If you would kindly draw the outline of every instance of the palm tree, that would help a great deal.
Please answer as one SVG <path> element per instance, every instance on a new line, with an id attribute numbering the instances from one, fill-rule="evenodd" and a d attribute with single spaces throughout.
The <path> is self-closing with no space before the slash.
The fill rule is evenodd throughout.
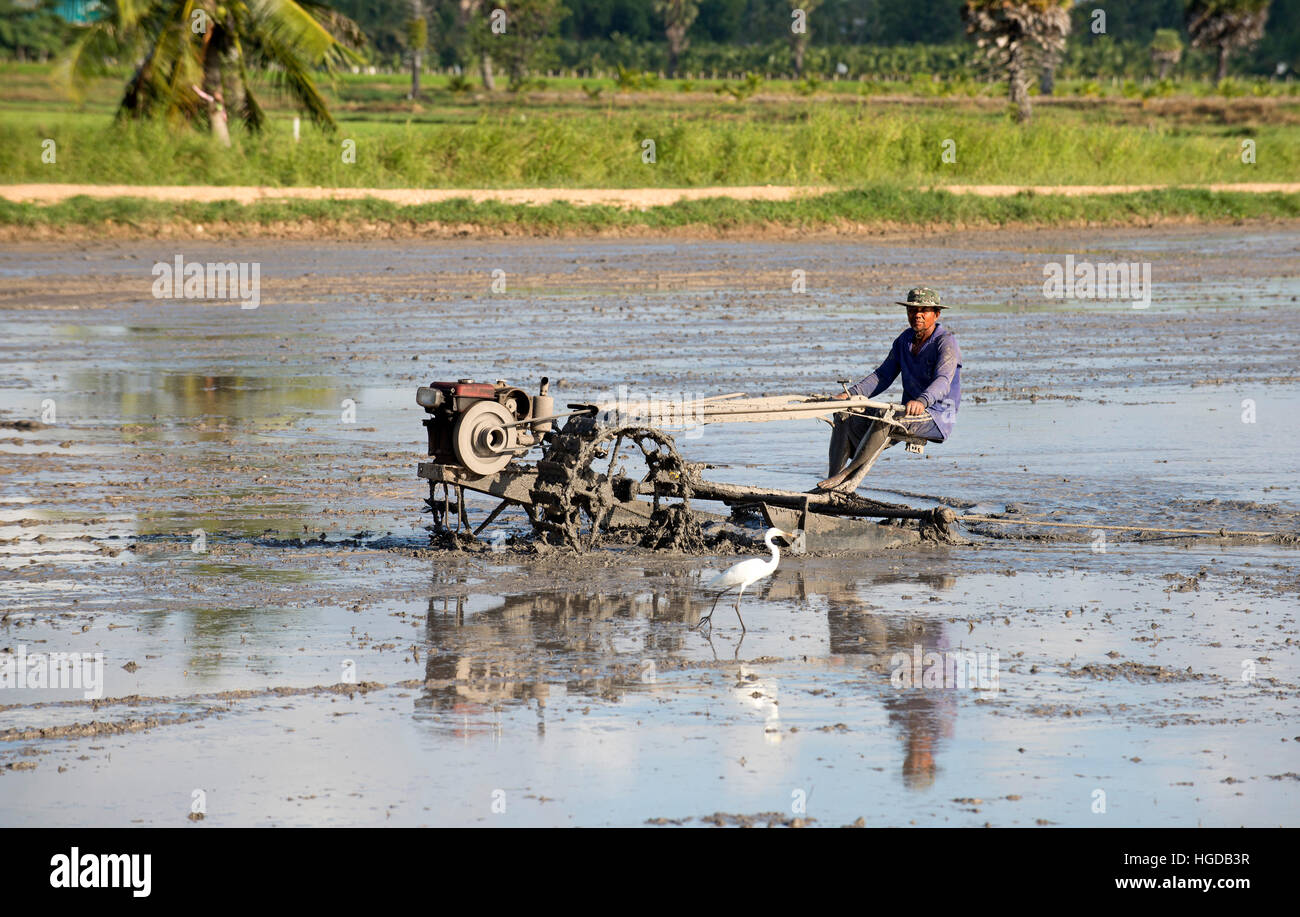
<path id="1" fill-rule="evenodd" d="M 1052 43 L 1042 48 L 1042 61 L 1039 85 L 1040 94 L 1044 96 L 1050 96 L 1054 94 L 1056 72 L 1061 62 L 1064 52 L 1066 39 L 1072 29 L 1072 21 L 1067 11 L 1059 44 Z"/>
<path id="2" fill-rule="evenodd" d="M 1216 48 L 1218 61 L 1215 82 L 1217 86 L 1227 75 L 1229 56 L 1232 50 L 1249 48 L 1262 38 L 1268 15 L 1269 0 L 1189 0 L 1186 11 L 1185 20 L 1192 47 L 1200 49 Z"/>
<path id="3" fill-rule="evenodd" d="M 418 99 L 420 94 L 420 76 L 423 60 L 423 53 L 428 43 L 428 28 L 427 21 L 423 14 L 422 0 L 411 0 L 411 11 L 412 17 L 407 23 L 407 41 L 411 54 L 411 96 L 412 100 Z"/>
<path id="4" fill-rule="evenodd" d="M 1152 60 L 1158 67 L 1158 80 L 1164 80 L 1172 67 L 1177 65 L 1181 59 L 1183 48 L 1183 43 L 1177 30 L 1166 28 L 1156 30 L 1150 48 Z"/>
<path id="5" fill-rule="evenodd" d="M 1017 121 L 1027 121 L 1032 113 L 1028 94 L 1027 77 L 1035 61 L 1044 55 L 1058 54 L 1064 49 L 1066 36 L 1070 29 L 1069 11 L 1072 0 L 966 0 L 961 11 L 967 34 L 975 39 L 978 46 L 986 52 L 995 65 L 1005 70 L 1008 80 L 1010 102 L 1016 106 Z"/>
<path id="6" fill-rule="evenodd" d="M 494 55 L 507 68 L 512 88 L 522 86 L 539 56 L 544 53 L 558 24 L 569 13 L 559 0 L 491 0 L 482 4 L 482 9 L 487 15 L 479 24 L 478 33 L 488 47 L 494 48 Z M 497 8 L 505 12 L 505 31 L 498 34 L 490 30 L 491 17 Z"/>
<path id="7" fill-rule="evenodd" d="M 292 99 L 316 124 L 332 129 L 336 125 L 315 84 L 312 67 L 330 68 L 344 61 L 360 61 L 353 50 L 365 41 L 357 25 L 316 0 L 134 0 L 106 0 L 104 17 L 83 29 L 60 63 L 61 76 L 74 95 L 81 95 L 90 78 L 103 72 L 109 60 L 124 59 L 137 63 L 119 104 L 118 117 L 167 119 L 192 122 L 205 119 L 209 129 L 222 144 L 229 145 L 225 99 L 250 131 L 261 131 L 267 119 L 250 83 L 249 69 L 268 70 L 273 85 Z"/>
<path id="8" fill-rule="evenodd" d="M 798 32 L 793 31 L 793 18 L 791 24 L 791 32 L 789 37 L 794 61 L 794 71 L 796 77 L 802 77 L 803 73 L 804 59 L 811 32 L 811 26 L 806 21 L 821 4 L 822 0 L 788 0 L 792 13 L 796 10 L 801 10 L 805 15 L 805 26 L 804 31 Z"/>
<path id="9" fill-rule="evenodd" d="M 469 43 L 471 52 L 478 56 L 482 83 L 485 91 L 494 91 L 496 87 L 493 71 L 489 28 L 485 13 L 486 0 L 458 0 L 458 11 L 460 22 L 469 29 Z"/>
<path id="10" fill-rule="evenodd" d="M 699 11 L 698 3 L 693 0 L 655 0 L 654 10 L 663 19 L 669 50 L 668 77 L 675 77 L 681 53 L 687 49 L 689 42 L 686 36 Z"/>

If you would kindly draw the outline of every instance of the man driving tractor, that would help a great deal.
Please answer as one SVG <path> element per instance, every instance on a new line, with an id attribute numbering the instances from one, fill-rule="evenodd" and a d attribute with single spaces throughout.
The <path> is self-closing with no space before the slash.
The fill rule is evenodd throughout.
<path id="1" fill-rule="evenodd" d="M 909 435 L 933 442 L 944 442 L 951 433 L 959 406 L 961 354 L 954 336 L 938 320 L 943 307 L 938 293 L 926 287 L 909 290 L 907 301 L 897 303 L 906 307 L 910 328 L 895 339 L 887 357 L 875 371 L 833 398 L 841 400 L 854 396 L 873 398 L 888 389 L 901 373 L 906 413 L 887 417 L 881 409 L 869 409 L 864 413 L 841 412 L 835 415 L 829 453 L 829 477 L 819 483 L 816 490 L 853 493 L 882 451 Z"/>

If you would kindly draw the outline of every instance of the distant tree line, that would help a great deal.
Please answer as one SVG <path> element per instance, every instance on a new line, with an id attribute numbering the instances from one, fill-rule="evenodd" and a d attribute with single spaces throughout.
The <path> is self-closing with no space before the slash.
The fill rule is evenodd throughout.
<path id="1" fill-rule="evenodd" d="M 331 130 L 335 122 L 315 82 L 319 73 L 381 60 L 409 65 L 412 99 L 421 94 L 420 76 L 430 63 L 459 70 L 450 89 L 469 89 L 468 74 L 477 73 L 484 89 L 493 90 L 500 76 L 514 89 L 530 85 L 539 73 L 554 67 L 590 74 L 615 70 L 623 87 L 652 85 L 655 75 L 745 77 L 736 98 L 754 91 L 766 75 L 803 77 L 796 87 L 815 92 L 814 80 L 953 77 L 946 89 L 981 76 L 1003 80 L 1019 120 L 1030 118 L 1033 89 L 1051 95 L 1056 76 L 1126 76 L 1211 75 L 1221 83 L 1232 65 L 1257 74 L 1287 77 L 1295 65 L 1300 0 L 1132 0 L 1109 7 L 1060 0 L 570 0 L 98 0 L 88 22 L 75 28 L 64 23 L 48 0 L 0 0 L 0 49 L 16 57 L 42 57 L 49 42 L 62 42 L 57 74 L 79 98 L 93 79 L 125 64 L 132 68 L 119 104 L 118 118 L 182 121 L 204 125 L 227 146 L 232 116 L 254 132 L 265 124 L 257 72 L 319 125 Z"/>
<path id="2" fill-rule="evenodd" d="M 536 55 L 536 69 L 642 69 L 669 74 L 679 69 L 690 73 L 760 71 L 775 75 L 801 72 L 791 31 L 793 10 L 805 9 L 808 28 L 802 42 L 812 71 L 829 78 L 841 62 L 854 74 L 875 73 L 878 60 L 888 71 L 890 56 L 879 49 L 901 49 L 895 57 L 901 67 L 926 59 L 918 66 L 930 72 L 954 73 L 970 62 L 950 49 L 967 41 L 960 0 L 687 0 L 553 0 L 549 27 L 530 51 Z M 480 70 L 470 32 L 489 8 L 535 8 L 537 0 L 343 0 L 335 0 L 331 5 L 360 25 L 368 37 L 373 58 L 390 64 L 409 59 L 405 24 L 417 4 L 428 23 L 429 65 Z M 1149 70 L 1149 48 L 1158 30 L 1175 30 L 1187 41 L 1187 0 L 1087 0 L 1070 8 L 1071 27 L 1065 57 L 1066 72 L 1088 60 L 1102 61 L 1103 69 L 1086 75 L 1141 77 Z M 1271 75 L 1284 63 L 1289 73 L 1300 67 L 1300 0 L 1272 0 L 1268 5 L 1267 27 L 1258 41 L 1232 53 L 1233 68 L 1244 74 Z M 675 55 L 667 30 L 666 15 L 683 6 L 694 9 Z M 1199 54 L 1187 55 L 1184 75 L 1204 75 L 1207 66 Z M 1097 32 L 1094 10 L 1103 10 L 1105 32 Z M 906 48 L 936 48 L 912 58 Z M 1116 67 L 1117 51 L 1125 58 L 1124 66 Z M 854 53 L 854 48 L 872 48 L 872 52 Z"/>
<path id="3" fill-rule="evenodd" d="M 409 67 L 417 54 L 423 66 L 481 73 L 495 62 L 515 71 L 551 69 L 609 71 L 618 68 L 692 74 L 754 72 L 776 75 L 803 75 L 805 69 L 820 78 L 878 76 L 920 71 L 947 76 L 959 74 L 971 66 L 961 0 L 333 0 L 325 3 L 358 24 L 368 40 L 362 54 L 375 64 Z M 1142 78 L 1154 68 L 1148 51 L 1158 32 L 1174 32 L 1188 44 L 1189 0 L 1088 0 L 1074 3 L 1069 12 L 1071 26 L 1059 73 L 1063 76 Z M 1238 44 L 1228 50 L 1234 71 L 1259 76 L 1293 73 L 1300 65 L 1300 0 L 1264 0 L 1268 17 L 1257 38 L 1241 44 L 1250 30 L 1238 32 Z M 67 47 L 76 31 L 56 14 L 57 0 L 0 0 L 0 54 L 14 60 L 46 60 Z M 1174 76 L 1214 76 L 1222 68 L 1221 47 L 1193 48 L 1164 69 Z M 527 44 L 487 31 L 487 18 L 493 8 L 513 9 L 520 19 L 534 22 Z M 1251 0 L 1200 0 L 1200 7 L 1252 6 Z M 792 15 L 802 9 L 808 28 L 801 34 L 791 33 Z M 675 16 L 680 20 L 674 41 L 667 22 Z M 1104 32 L 1097 31 L 1096 10 L 1104 11 Z"/>
<path id="4" fill-rule="evenodd" d="M 72 39 L 73 29 L 63 18 L 56 14 L 54 0 L 45 0 L 37 4 L 16 2 L 12 0 L 0 0 L 0 52 L 11 59 L 41 61 L 49 59 L 66 47 Z"/>

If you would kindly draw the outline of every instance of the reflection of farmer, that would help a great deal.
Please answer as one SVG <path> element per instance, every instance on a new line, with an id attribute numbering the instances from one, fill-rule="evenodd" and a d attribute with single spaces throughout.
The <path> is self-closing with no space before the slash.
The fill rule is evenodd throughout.
<path id="1" fill-rule="evenodd" d="M 942 694 L 937 698 L 918 696 L 886 700 L 890 723 L 901 729 L 905 744 L 905 751 L 901 769 L 902 782 L 909 790 L 923 790 L 932 787 L 936 774 L 935 754 L 939 746 L 939 737 L 951 735 L 954 701 L 950 694 Z"/>
<path id="2" fill-rule="evenodd" d="M 945 442 L 954 424 L 960 400 L 960 352 L 954 336 L 937 321 L 942 307 L 938 293 L 928 288 L 911 289 L 905 302 L 910 328 L 896 338 L 885 361 L 872 373 L 835 398 L 842 400 L 854 395 L 872 398 L 886 391 L 901 374 L 906 412 L 892 424 L 881 418 L 881 411 L 836 414 L 830 445 L 829 477 L 818 484 L 818 489 L 853 493 L 880 453 L 898 440 L 899 435 L 912 435 L 936 442 Z"/>
<path id="3" fill-rule="evenodd" d="M 890 665 L 881 699 L 888 713 L 888 721 L 897 731 L 904 745 L 901 772 L 902 782 L 909 790 L 925 790 L 933 784 L 937 771 L 937 755 L 943 749 L 944 739 L 952 736 L 957 713 L 956 697 L 953 691 L 925 689 L 918 683 L 909 688 L 895 688 L 890 684 L 895 654 L 902 653 L 911 660 L 918 644 L 923 653 L 929 651 L 944 652 L 948 646 L 942 620 L 919 617 L 902 620 L 874 615 L 859 597 L 854 585 L 827 589 L 830 652 L 835 655 L 870 655 Z M 873 584 L 914 581 L 914 577 L 879 576 L 872 579 Z"/>

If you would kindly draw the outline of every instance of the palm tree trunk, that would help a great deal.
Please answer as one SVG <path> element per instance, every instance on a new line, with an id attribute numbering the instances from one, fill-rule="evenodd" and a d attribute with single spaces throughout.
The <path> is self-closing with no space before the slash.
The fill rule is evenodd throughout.
<path id="1" fill-rule="evenodd" d="M 246 101 L 246 88 L 242 80 L 239 64 L 238 51 L 233 51 L 226 59 L 226 71 L 231 76 L 230 85 L 230 91 L 227 95 L 229 101 L 227 107 L 229 111 L 233 111 L 237 117 L 244 117 Z"/>
<path id="2" fill-rule="evenodd" d="M 1010 101 L 1016 108 L 1016 121 L 1023 123 L 1030 119 L 1032 112 L 1026 79 L 1025 54 L 1021 42 L 1016 42 L 1012 48 L 1008 65 L 1008 74 Z"/>
<path id="3" fill-rule="evenodd" d="M 422 0 L 410 0 L 411 18 L 408 28 L 410 37 L 412 54 L 411 65 L 411 97 L 414 101 L 419 98 L 420 90 L 420 72 L 422 68 L 422 52 L 427 41 L 427 29 Z"/>
<path id="4" fill-rule="evenodd" d="M 1054 92 L 1056 61 L 1050 60 L 1043 66 L 1040 76 L 1039 87 L 1041 95 L 1051 96 Z"/>
<path id="5" fill-rule="evenodd" d="M 211 132 L 218 142 L 227 148 L 231 145 L 224 102 L 222 65 L 220 53 L 212 42 L 213 27 L 209 25 L 209 30 L 205 38 L 203 52 L 203 90 L 210 97 L 206 102 Z"/>
<path id="6" fill-rule="evenodd" d="M 462 26 L 471 26 L 478 14 L 482 9 L 482 0 L 458 0 L 459 20 Z M 492 59 L 486 50 L 478 50 L 481 77 L 484 90 L 493 92 L 496 88 L 492 70 Z M 477 41 L 470 41 L 470 53 L 480 46 Z"/>
<path id="7" fill-rule="evenodd" d="M 680 23 L 673 23 L 666 28 L 666 36 L 669 48 L 668 77 L 675 77 L 679 62 L 680 56 L 686 45 L 686 30 Z"/>
<path id="8" fill-rule="evenodd" d="M 1220 83 L 1227 77 L 1229 50 L 1226 43 L 1221 43 L 1218 48 L 1218 62 L 1215 83 L 1216 86 Z"/>
<path id="9" fill-rule="evenodd" d="M 1159 62 L 1158 80 L 1162 81 L 1166 79 L 1172 64 L 1171 60 L 1164 59 Z"/>

